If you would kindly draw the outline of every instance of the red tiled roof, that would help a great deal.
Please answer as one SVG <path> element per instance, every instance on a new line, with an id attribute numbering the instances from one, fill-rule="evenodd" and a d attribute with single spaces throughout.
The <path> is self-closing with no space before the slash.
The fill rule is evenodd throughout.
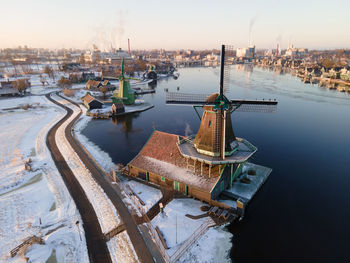
<path id="1" fill-rule="evenodd" d="M 182 182 L 188 185 L 192 185 L 203 190 L 208 191 L 215 185 L 219 177 L 210 178 L 202 176 L 198 174 L 194 174 L 193 171 L 186 171 L 187 165 L 187 160 L 181 154 L 177 146 L 178 140 L 178 135 L 157 131 L 154 132 L 139 154 L 128 164 L 133 166 L 177 181 Z M 182 171 L 174 168 L 178 167 L 182 169 L 185 176 L 175 175 Z M 170 166 L 163 163 L 174 165 L 175 166 Z"/>
<path id="2" fill-rule="evenodd" d="M 88 88 L 92 86 L 92 87 L 96 87 L 101 83 L 98 81 L 92 80 L 90 79 L 86 84 L 86 85 Z"/>
<path id="3" fill-rule="evenodd" d="M 82 96 L 82 100 L 88 103 L 89 103 L 94 100 L 96 99 L 93 97 L 88 93 L 83 97 Z"/>
<path id="4" fill-rule="evenodd" d="M 178 135 L 163 132 L 159 131 L 154 131 L 154 132 L 144 147 L 139 154 L 140 155 L 146 156 L 163 161 L 170 163 L 183 168 L 187 166 L 186 160 L 180 153 L 177 146 L 178 139 Z"/>

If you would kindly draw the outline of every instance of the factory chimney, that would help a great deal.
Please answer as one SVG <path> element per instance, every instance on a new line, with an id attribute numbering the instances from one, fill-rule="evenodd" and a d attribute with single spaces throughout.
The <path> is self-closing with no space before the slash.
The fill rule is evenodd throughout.
<path id="1" fill-rule="evenodd" d="M 128 37 L 128 52 L 130 55 L 130 41 Z"/>

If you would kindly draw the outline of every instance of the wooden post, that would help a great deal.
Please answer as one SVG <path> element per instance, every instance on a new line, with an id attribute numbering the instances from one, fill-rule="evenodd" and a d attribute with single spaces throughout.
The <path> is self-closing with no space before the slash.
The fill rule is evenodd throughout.
<path id="1" fill-rule="evenodd" d="M 201 177 L 203 174 L 203 162 L 201 162 Z"/>
<path id="2" fill-rule="evenodd" d="M 209 179 L 211 176 L 211 167 L 212 165 L 210 163 L 209 168 Z"/>
<path id="3" fill-rule="evenodd" d="M 194 161 L 194 173 L 196 173 L 196 158 Z"/>
<path id="4" fill-rule="evenodd" d="M 188 161 L 189 163 L 188 158 L 186 158 L 187 164 L 187 170 L 188 168 Z"/>
<path id="5" fill-rule="evenodd" d="M 233 180 L 233 164 L 231 164 L 231 175 L 230 179 L 231 177 L 230 184 L 230 188 L 232 188 Z"/>
<path id="6" fill-rule="evenodd" d="M 219 177 L 221 173 L 221 163 L 219 166 Z"/>
<path id="7" fill-rule="evenodd" d="M 114 170 L 112 170 L 113 181 L 116 182 L 117 181 L 116 176 L 116 171 Z"/>

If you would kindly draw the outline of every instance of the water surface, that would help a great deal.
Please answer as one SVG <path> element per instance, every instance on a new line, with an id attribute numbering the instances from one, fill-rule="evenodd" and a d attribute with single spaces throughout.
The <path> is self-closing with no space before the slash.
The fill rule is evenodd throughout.
<path id="1" fill-rule="evenodd" d="M 251 68 L 244 65 L 238 65 L 232 67 L 231 88 L 227 95 L 229 98 L 262 99 L 275 99 L 279 101 L 277 114 L 257 113 L 233 113 L 232 118 L 233 126 L 236 136 L 245 138 L 259 149 L 250 161 L 273 168 L 271 176 L 249 205 L 243 222 L 230 224 L 229 229 L 234 235 L 231 256 L 234 262 L 350 262 L 348 247 L 350 243 L 350 168 L 350 95 L 308 84 L 302 83 L 299 79 L 288 74 L 279 74 L 258 68 Z M 200 122 L 192 107 L 165 105 L 165 90 L 193 93 L 210 93 L 218 91 L 219 79 L 219 68 L 187 68 L 179 70 L 180 76 L 178 80 L 171 79 L 159 81 L 155 87 L 157 93 L 145 95 L 143 99 L 155 105 L 153 109 L 114 120 L 92 120 L 82 133 L 109 154 L 115 163 L 127 163 L 140 151 L 154 129 L 182 135 L 187 135 L 197 132 Z"/>

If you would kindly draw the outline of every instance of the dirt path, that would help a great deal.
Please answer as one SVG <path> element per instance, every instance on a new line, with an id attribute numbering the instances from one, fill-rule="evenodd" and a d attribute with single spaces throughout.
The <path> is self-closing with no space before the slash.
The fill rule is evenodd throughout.
<path id="1" fill-rule="evenodd" d="M 46 143 L 57 168 L 61 175 L 80 213 L 83 223 L 90 262 L 112 262 L 110 256 L 97 216 L 83 189 L 75 177 L 73 173 L 60 152 L 57 146 L 55 138 L 57 130 L 73 113 L 71 109 L 58 103 L 50 97 L 50 93 L 45 97 L 52 102 L 64 108 L 67 112 L 65 116 L 49 130 L 46 140 Z"/>
<path id="2" fill-rule="evenodd" d="M 65 132 L 66 137 L 71 146 L 89 171 L 95 180 L 101 187 L 104 191 L 115 207 L 120 217 L 124 223 L 128 234 L 133 245 L 140 262 L 154 262 L 153 258 L 142 236 L 129 211 L 122 200 L 123 196 L 119 187 L 111 184 L 110 179 L 96 164 L 89 156 L 81 146 L 79 142 L 72 135 L 72 128 L 80 116 L 81 115 L 81 111 L 68 125 Z M 52 101 L 56 104 L 64 108 L 68 111 L 74 112 L 70 108 L 63 105 L 49 98 Z M 63 97 L 62 98 L 68 101 L 78 107 L 80 106 L 73 101 L 72 101 Z M 162 259 L 158 259 L 157 262 L 161 262 Z M 150 245 L 155 246 L 155 244 L 147 244 Z M 108 260 L 103 262 L 109 262 Z M 93 249 L 96 250 L 96 247 Z"/>

